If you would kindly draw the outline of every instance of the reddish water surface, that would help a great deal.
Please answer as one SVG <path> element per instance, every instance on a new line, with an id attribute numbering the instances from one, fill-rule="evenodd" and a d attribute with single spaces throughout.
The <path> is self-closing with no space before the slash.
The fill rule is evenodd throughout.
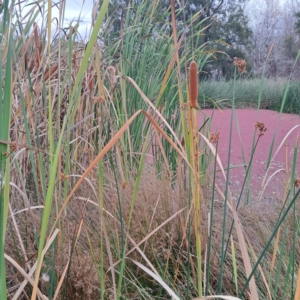
<path id="1" fill-rule="evenodd" d="M 231 170 L 229 178 L 230 186 L 233 191 L 239 192 L 245 176 L 245 167 L 244 169 L 242 150 L 243 149 L 247 165 L 249 163 L 254 135 L 258 136 L 255 127 L 256 122 L 263 122 L 268 130 L 265 133 L 260 139 L 253 158 L 253 166 L 251 176 L 251 190 L 253 195 L 257 195 L 261 188 L 263 178 L 266 173 L 266 165 L 273 138 L 275 135 L 275 140 L 272 157 L 273 159 L 266 177 L 268 179 L 276 171 L 281 170 L 272 177 L 265 190 L 263 199 L 270 199 L 275 197 L 273 195 L 282 196 L 287 175 L 286 168 L 292 164 L 294 148 L 300 133 L 300 117 L 292 114 L 280 114 L 274 111 L 266 110 L 236 109 L 236 116 L 233 121 L 232 139 L 230 165 L 238 167 Z M 208 117 L 211 117 L 212 113 L 211 132 L 220 132 L 219 147 L 219 155 L 224 166 L 227 166 L 229 143 L 230 121 L 232 109 L 221 110 L 223 111 L 206 109 L 201 111 Z M 296 173 L 300 177 L 300 153 L 298 154 Z M 204 117 L 200 112 L 198 120 L 200 128 Z M 218 181 L 220 185 L 224 184 L 224 180 L 219 172 Z M 284 139 L 284 144 L 274 158 L 275 153 Z M 289 131 L 297 126 L 285 139 Z M 237 121 L 239 125 L 240 136 L 238 132 Z M 299 146 L 297 150 L 299 153 Z"/>

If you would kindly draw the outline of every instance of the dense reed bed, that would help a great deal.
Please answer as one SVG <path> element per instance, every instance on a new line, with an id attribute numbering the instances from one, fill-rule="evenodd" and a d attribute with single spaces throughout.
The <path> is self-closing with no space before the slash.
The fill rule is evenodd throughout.
<path id="1" fill-rule="evenodd" d="M 112 30 L 115 20 L 113 13 L 109 13 L 109 0 L 104 0 L 94 7 L 89 41 L 79 41 L 77 32 L 79 21 L 63 31 L 64 1 L 57 4 L 62 14 L 54 30 L 51 15 L 51 2 L 35 1 L 25 20 L 21 19 L 15 1 L 4 1 L 0 8 L 1 77 L 0 82 L 0 183 L 0 299 L 197 299 L 292 299 L 296 292 L 299 259 L 298 234 L 299 166 L 297 166 L 298 144 L 293 145 L 293 158 L 286 166 L 286 180 L 281 198 L 275 199 L 272 207 L 251 200 L 248 204 L 241 201 L 244 188 L 248 183 L 252 160 L 245 161 L 245 178 L 240 193 L 233 195 L 229 186 L 230 168 L 230 150 L 227 162 L 221 162 L 218 157 L 219 135 L 211 132 L 209 118 L 197 129 L 197 119 L 201 110 L 202 84 L 198 84 L 198 73 L 213 53 L 197 43 L 201 32 L 201 22 L 197 22 L 200 12 L 189 20 L 177 22 L 181 11 L 175 11 L 174 1 L 170 0 L 170 8 L 163 13 L 162 20 L 154 18 L 159 6 L 159 1 L 145 1 L 138 5 L 124 9 L 119 20 L 119 32 Z M 253 154 L 265 131 L 263 123 L 253 124 Z M 229 98 L 230 106 L 234 109 L 237 99 L 239 66 L 238 65 Z M 284 111 L 289 87 L 286 83 L 279 111 Z M 220 171 L 226 182 L 224 189 L 216 184 L 216 173 Z M 262 77 L 256 105 L 260 107 L 265 82 Z M 270 160 L 275 150 L 270 146 L 269 154 Z M 38 16 L 44 19 L 43 27 L 37 20 Z"/>
<path id="2" fill-rule="evenodd" d="M 259 98 L 261 92 L 261 99 L 260 108 L 280 111 L 282 99 L 285 97 L 285 104 L 282 112 L 289 113 L 299 114 L 300 110 L 299 101 L 299 81 L 291 81 L 284 79 L 265 79 L 262 86 L 262 80 L 258 78 L 255 79 L 239 77 L 235 86 L 235 93 L 236 97 L 235 106 L 241 108 L 258 108 L 258 103 L 257 99 Z M 217 81 L 213 80 L 201 81 L 201 91 L 199 97 L 199 102 L 202 107 L 213 107 L 217 105 L 224 109 L 232 106 L 232 91 L 234 83 L 233 80 L 229 81 L 221 80 Z M 287 89 L 287 84 L 289 85 L 288 90 Z M 288 94 L 285 96 L 285 91 Z"/>

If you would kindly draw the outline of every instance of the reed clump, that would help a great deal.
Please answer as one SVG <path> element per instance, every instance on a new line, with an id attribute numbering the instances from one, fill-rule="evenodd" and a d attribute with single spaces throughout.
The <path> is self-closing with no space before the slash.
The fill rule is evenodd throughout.
<path id="1" fill-rule="evenodd" d="M 154 16 L 159 9 L 159 1 L 143 1 L 136 7 L 129 6 L 121 12 L 122 22 L 118 23 L 108 9 L 109 1 L 104 0 L 94 12 L 89 42 L 79 40 L 78 25 L 69 26 L 67 34 L 53 35 L 51 22 L 41 29 L 36 17 L 47 9 L 47 3 L 34 3 L 29 22 L 25 22 L 6 1 L 1 5 L 0 36 L 3 74 L 0 78 L 0 124 L 0 299 L 117 299 L 192 299 L 216 294 L 251 299 L 291 299 L 296 291 L 294 280 L 300 257 L 297 232 L 299 200 L 298 143 L 293 148 L 293 159 L 285 168 L 284 193 L 268 203 L 256 199 L 251 192 L 251 161 L 244 161 L 241 174 L 245 184 L 238 190 L 231 189 L 230 173 L 233 166 L 218 156 L 223 149 L 223 137 L 217 132 L 211 133 L 211 119 L 202 117 L 202 95 L 207 92 L 206 83 L 198 84 L 198 73 L 212 54 L 201 45 L 195 47 L 195 36 L 201 36 L 201 22 L 197 22 L 198 14 L 185 24 L 185 28 L 192 28 L 198 34 L 190 36 L 186 31 L 178 40 L 177 31 L 182 29 L 176 18 L 182 11 L 177 11 L 173 0 L 170 7 L 158 21 Z M 230 91 L 230 105 L 235 108 L 239 86 L 246 87 L 238 77 L 231 83 L 210 83 L 215 93 L 226 85 Z M 253 128 L 253 158 L 259 138 L 266 133 L 265 123 L 257 123 Z M 245 61 L 235 59 L 237 70 L 244 71 Z M 221 175 L 224 186 L 217 184 Z M 60 33 L 64 24 L 60 23 L 57 29 Z M 270 178 L 263 172 L 265 183 Z M 11 17 L 17 18 L 17 28 Z M 246 196 L 243 189 L 249 183 Z M 17 29 L 20 33 L 17 37 L 13 34 Z M 46 21 L 47 15 L 39 15 Z M 172 21 L 160 23 L 161 19 Z M 270 160 L 274 149 L 270 149 Z M 115 27 L 120 29 L 112 34 Z"/>

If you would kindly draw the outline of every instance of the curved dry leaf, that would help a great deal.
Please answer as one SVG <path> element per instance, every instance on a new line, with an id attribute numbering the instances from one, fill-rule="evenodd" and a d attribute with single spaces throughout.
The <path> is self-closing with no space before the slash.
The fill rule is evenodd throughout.
<path id="1" fill-rule="evenodd" d="M 198 132 L 199 134 L 205 141 L 212 152 L 214 156 L 217 154 L 217 162 L 220 168 L 225 180 L 226 180 L 226 175 L 220 158 L 218 154 L 219 153 L 216 153 L 216 149 L 212 143 L 200 132 Z"/>
<path id="2" fill-rule="evenodd" d="M 140 268 L 143 270 L 154 279 L 168 292 L 171 297 L 172 295 L 172 299 L 179 300 L 181 299 L 175 294 L 175 293 L 163 280 L 160 276 L 154 273 L 148 268 L 142 264 L 132 259 L 129 259 Z"/>
<path id="3" fill-rule="evenodd" d="M 239 298 L 231 296 L 215 295 L 213 296 L 208 296 L 200 298 L 195 298 L 192 300 L 202 300 L 217 299 L 232 300 L 242 300 Z"/>
<path id="4" fill-rule="evenodd" d="M 178 145 L 179 145 L 181 151 L 184 153 L 184 148 L 183 148 L 179 139 L 172 128 L 168 123 L 161 113 L 159 111 L 148 98 L 143 92 L 132 78 L 128 77 L 126 77 L 126 80 L 130 82 L 136 89 L 142 98 L 155 112 L 163 122 L 165 126 L 169 129 L 177 144 Z"/>
<path id="5" fill-rule="evenodd" d="M 272 163 L 274 159 L 282 147 L 285 143 L 285 142 L 288 137 L 296 128 L 300 126 L 300 125 L 296 125 L 288 132 L 281 142 L 277 149 L 277 150 L 272 158 L 270 162 L 270 164 L 267 170 L 266 171 L 265 175 L 262 181 L 261 187 L 263 187 L 265 186 L 265 182 Z M 259 202 L 261 200 L 262 194 L 259 194 L 258 199 L 257 201 Z"/>

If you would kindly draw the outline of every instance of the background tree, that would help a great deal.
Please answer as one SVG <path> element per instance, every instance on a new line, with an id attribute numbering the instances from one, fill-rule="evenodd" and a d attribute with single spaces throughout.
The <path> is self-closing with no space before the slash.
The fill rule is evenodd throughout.
<path id="1" fill-rule="evenodd" d="M 216 59 L 207 65 L 208 73 L 217 77 L 224 77 L 227 79 L 232 78 L 234 70 L 233 61 L 234 57 L 246 58 L 247 50 L 251 46 L 252 31 L 248 24 L 248 18 L 244 13 L 244 9 L 240 2 L 238 6 L 234 1 L 226 3 L 228 4 L 221 8 L 220 10 L 211 26 L 209 34 L 208 46 L 218 51 L 218 55 L 216 55 Z M 250 71 L 250 66 L 248 63 L 247 71 Z"/>
<path id="2" fill-rule="evenodd" d="M 261 75 L 264 70 L 267 77 L 287 77 L 292 74 L 295 78 L 299 73 L 299 65 L 293 68 L 297 53 L 300 47 L 299 40 L 299 35 L 297 32 L 297 19 L 296 8 L 299 9 L 299 3 L 294 0 L 286 0 L 284 6 L 280 0 L 263 0 L 250 2 L 246 10 L 250 20 L 249 24 L 253 32 L 252 45 L 248 55 L 252 65 L 254 74 Z"/>
<path id="3" fill-rule="evenodd" d="M 198 48 L 205 44 L 204 51 L 216 51 L 214 58 L 206 65 L 200 77 L 224 77 L 229 78 L 233 76 L 233 70 L 232 61 L 235 56 L 242 58 L 246 57 L 246 50 L 250 45 L 252 34 L 251 28 L 248 25 L 248 17 L 244 12 L 244 6 L 247 0 L 187 0 L 183 1 L 175 1 L 175 6 L 177 14 L 177 20 L 178 32 L 193 36 L 192 45 L 188 46 L 192 49 Z M 129 18 L 136 19 L 137 8 L 140 4 L 142 0 L 112 0 L 109 8 L 111 16 L 113 11 L 114 18 L 111 22 L 111 34 L 120 39 L 120 33 L 124 32 L 125 18 Z M 171 36 L 172 32 L 170 9 L 170 0 L 162 0 L 158 2 L 159 8 L 153 17 L 153 31 L 158 30 L 160 25 L 164 27 L 167 22 L 169 25 L 169 33 Z M 199 15 L 193 26 L 187 27 L 187 21 L 197 14 Z M 201 23 L 201 34 L 197 31 Z M 140 18 L 144 18 L 141 14 Z"/>
<path id="4" fill-rule="evenodd" d="M 295 23 L 295 27 L 296 33 L 300 34 L 300 12 L 297 12 L 295 15 L 296 19 L 297 18 Z"/>

